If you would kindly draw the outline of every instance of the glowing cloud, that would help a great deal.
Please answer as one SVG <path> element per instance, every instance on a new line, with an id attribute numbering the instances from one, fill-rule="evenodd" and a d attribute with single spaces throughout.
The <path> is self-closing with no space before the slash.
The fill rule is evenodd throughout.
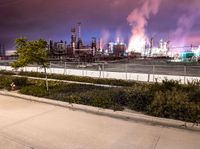
<path id="1" fill-rule="evenodd" d="M 142 53 L 145 47 L 146 42 L 148 42 L 148 38 L 145 32 L 145 29 L 148 24 L 148 20 L 149 20 L 151 14 L 156 15 L 158 11 L 161 1 L 162 0 L 142 0 L 142 4 L 141 8 L 137 8 L 132 11 L 132 12 L 127 18 L 128 23 L 132 26 L 132 35 L 129 41 L 128 49 L 129 53 L 131 51 L 138 52 Z"/>

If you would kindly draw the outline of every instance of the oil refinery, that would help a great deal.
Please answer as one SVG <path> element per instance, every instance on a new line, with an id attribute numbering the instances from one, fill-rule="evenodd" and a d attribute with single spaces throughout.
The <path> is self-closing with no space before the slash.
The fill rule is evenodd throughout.
<path id="1" fill-rule="evenodd" d="M 130 59 L 141 59 L 145 58 L 152 59 L 164 59 L 169 60 L 172 62 L 198 62 L 200 59 L 200 46 L 195 46 L 193 45 L 181 47 L 174 47 L 169 44 L 172 43 L 168 40 L 166 41 L 161 38 L 159 42 L 155 42 L 153 37 L 149 39 L 147 36 L 132 36 L 128 44 L 121 41 L 118 36 L 116 41 L 111 41 L 107 43 L 103 43 L 101 38 L 92 37 L 90 44 L 84 45 L 81 34 L 81 24 L 79 21 L 76 26 L 71 27 L 71 41 L 69 42 L 61 40 L 57 41 L 50 40 L 48 45 L 48 49 L 49 57 L 50 61 L 69 61 L 90 62 L 94 62 L 103 60 L 107 61 L 111 60 Z M 17 58 L 15 55 L 15 51 L 11 50 L 5 50 L 5 45 L 1 43 L 0 48 L 0 59 L 12 59 Z"/>
<path id="2" fill-rule="evenodd" d="M 64 61 L 82 61 L 93 62 L 99 60 L 111 60 L 115 59 L 136 58 L 140 58 L 160 59 L 160 58 L 164 59 L 168 59 L 172 61 L 181 62 L 199 61 L 200 53 L 200 46 L 196 46 L 190 45 L 192 46 L 178 47 L 172 47 L 170 44 L 170 40 L 166 41 L 162 39 L 158 42 L 155 42 L 153 37 L 149 39 L 146 37 L 147 41 L 143 42 L 144 40 L 139 41 L 136 37 L 132 43 L 130 42 L 127 44 L 123 42 L 117 36 L 117 40 L 115 42 L 111 41 L 107 43 L 103 43 L 101 38 L 97 39 L 96 37 L 92 37 L 89 45 L 84 45 L 81 34 L 81 23 L 79 22 L 76 27 L 71 28 L 71 42 L 63 41 L 55 42 L 51 40 L 49 42 L 49 48 L 48 46 L 50 60 L 55 61 L 61 60 Z"/>

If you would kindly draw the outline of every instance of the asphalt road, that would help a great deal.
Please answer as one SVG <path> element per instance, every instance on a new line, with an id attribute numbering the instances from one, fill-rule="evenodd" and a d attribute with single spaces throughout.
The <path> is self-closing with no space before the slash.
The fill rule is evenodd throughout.
<path id="1" fill-rule="evenodd" d="M 181 129 L 170 128 L 126 121 L 107 117 L 90 114 L 78 111 L 74 111 L 64 108 L 51 105 L 28 101 L 11 97 L 3 96 L 0 95 L 0 149 L 73 149 L 199 149 L 200 143 L 200 133 Z"/>
<path id="2" fill-rule="evenodd" d="M 104 64 L 104 66 L 102 66 L 102 64 L 96 63 L 91 64 L 83 65 L 76 63 L 62 63 L 62 64 L 58 62 L 56 64 L 52 62 L 50 66 L 50 67 L 55 68 L 64 68 L 66 67 L 68 69 L 81 69 L 99 71 L 100 69 L 102 70 L 112 72 L 119 72 L 138 73 L 152 74 L 165 75 L 169 75 L 186 76 L 199 77 L 200 75 L 200 65 L 190 65 L 188 64 L 184 69 L 184 65 L 180 63 L 174 64 L 169 64 L 161 62 L 149 61 L 140 61 L 142 62 L 128 63 L 126 64 L 121 62 L 109 63 Z M 5 61 L 1 60 L 0 63 L 0 65 L 8 65 L 8 62 L 12 62 L 10 61 Z M 154 65 L 154 69 L 153 67 Z"/>
<path id="3" fill-rule="evenodd" d="M 200 76 L 200 66 L 188 66 L 184 67 L 184 65 L 180 65 L 160 64 L 154 65 L 150 63 L 145 64 L 141 64 L 127 63 L 129 64 L 121 63 L 106 63 L 101 69 L 105 71 L 114 72 L 119 72 L 138 73 L 152 74 L 167 75 L 172 75 L 185 76 L 183 75 L 198 77 Z M 60 64 L 51 64 L 51 67 L 56 68 L 62 68 L 66 67 L 68 69 L 83 69 L 90 70 L 99 71 L 99 66 L 98 64 L 94 65 L 81 65 L 85 67 L 77 67 L 80 65 L 70 63 L 66 63 L 65 66 Z"/>

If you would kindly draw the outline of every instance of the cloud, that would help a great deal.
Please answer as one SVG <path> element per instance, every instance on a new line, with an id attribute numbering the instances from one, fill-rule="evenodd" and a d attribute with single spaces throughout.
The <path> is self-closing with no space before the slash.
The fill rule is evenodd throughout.
<path id="1" fill-rule="evenodd" d="M 195 39 L 190 37 L 189 37 L 190 35 L 193 31 L 193 27 L 200 16 L 199 8 L 200 4 L 200 1 L 198 0 L 192 0 L 189 4 L 188 2 L 187 7 L 183 7 L 184 11 L 185 10 L 183 14 L 177 19 L 177 27 L 176 29 L 171 31 L 170 35 L 170 39 L 171 39 L 173 44 L 177 46 L 183 46 L 189 42 L 193 43 L 192 42 L 191 39 Z M 198 38 L 194 38 L 196 39 Z"/>

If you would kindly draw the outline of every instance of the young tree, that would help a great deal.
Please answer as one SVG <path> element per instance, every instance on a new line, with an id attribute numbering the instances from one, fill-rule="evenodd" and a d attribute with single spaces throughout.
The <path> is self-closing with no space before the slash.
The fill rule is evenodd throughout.
<path id="1" fill-rule="evenodd" d="M 36 64 L 42 66 L 43 69 L 44 67 L 44 71 L 46 76 L 46 87 L 48 92 L 48 84 L 47 73 L 47 69 L 49 66 L 48 56 L 47 49 L 47 43 L 45 40 L 41 39 L 33 41 L 29 41 L 25 38 L 17 38 L 16 41 L 16 48 L 18 57 L 17 61 L 13 62 L 11 66 L 16 69 L 21 68 L 19 67 L 24 67 L 30 64 Z"/>

